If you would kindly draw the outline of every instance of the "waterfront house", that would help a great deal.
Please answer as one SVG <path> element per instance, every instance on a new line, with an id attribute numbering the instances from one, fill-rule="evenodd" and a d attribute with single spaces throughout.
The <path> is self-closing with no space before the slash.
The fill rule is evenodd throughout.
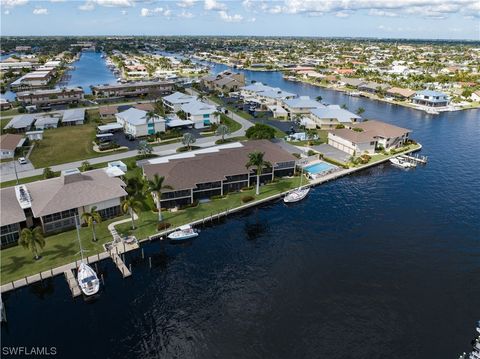
<path id="1" fill-rule="evenodd" d="M 10 159 L 14 158 L 15 153 L 16 149 L 20 147 L 24 144 L 25 140 L 24 136 L 16 134 L 4 134 L 0 136 L 0 159 Z"/>
<path id="2" fill-rule="evenodd" d="M 75 215 L 81 216 L 83 212 L 90 211 L 94 205 L 104 220 L 121 214 L 120 202 L 127 194 L 124 189 L 125 185 L 121 179 L 109 176 L 106 169 L 98 169 L 81 173 L 77 171 L 67 171 L 59 177 L 6 188 L 0 190 L 1 206 L 1 247 L 16 243 L 19 237 L 19 233 L 22 228 L 40 225 L 46 234 L 58 232 L 75 227 Z"/>
<path id="3" fill-rule="evenodd" d="M 13 117 L 5 127 L 4 129 L 9 130 L 11 130 L 19 133 L 24 132 L 25 132 L 31 129 L 33 124 L 35 121 L 35 115 L 31 114 L 24 114 L 22 115 L 18 115 Z"/>
<path id="4" fill-rule="evenodd" d="M 57 128 L 60 119 L 58 115 L 46 115 L 42 116 L 36 117 L 35 124 L 35 128 L 38 132 L 38 130 L 43 130 Z"/>
<path id="5" fill-rule="evenodd" d="M 17 92 L 17 100 L 24 105 L 40 105 L 63 104 L 68 104 L 77 103 L 81 101 L 84 97 L 84 92 L 82 88 L 79 87 L 75 88 L 68 88 L 54 89 L 40 90 Z"/>
<path id="6" fill-rule="evenodd" d="M 80 108 L 76 109 L 70 109 L 66 110 L 63 112 L 62 121 L 62 125 L 65 126 L 83 125 L 84 124 L 85 116 L 85 109 L 83 108 Z"/>
<path id="7" fill-rule="evenodd" d="M 169 81 L 159 82 L 138 82 L 122 84 L 104 85 L 91 86 L 93 95 L 101 97 L 134 97 L 146 95 L 153 95 L 160 96 L 168 94 L 174 89 L 174 83 Z"/>
<path id="8" fill-rule="evenodd" d="M 413 96 L 412 102 L 419 105 L 431 107 L 443 107 L 449 105 L 449 98 L 445 93 L 429 90 L 423 90 L 415 93 L 414 98 Z"/>
<path id="9" fill-rule="evenodd" d="M 186 115 L 186 119 L 193 122 L 195 128 L 200 128 L 207 127 L 214 123 L 218 123 L 220 118 L 218 114 L 215 106 L 199 101 L 195 100 L 182 105 L 181 105 L 180 109 Z"/>
<path id="10" fill-rule="evenodd" d="M 263 152 L 265 159 L 271 163 L 273 167 L 265 170 L 260 179 L 261 183 L 272 180 L 276 177 L 291 176 L 294 172 L 296 158 L 278 145 L 266 140 L 259 140 L 222 145 L 185 153 L 168 156 L 150 160 L 143 167 L 144 176 L 150 179 L 156 174 L 165 177 L 165 184 L 172 186 L 172 190 L 164 192 L 161 199 L 162 207 L 169 208 L 193 203 L 198 200 L 207 199 L 214 196 L 227 194 L 255 184 L 256 180 L 255 169 L 247 170 L 248 154 L 255 151 Z"/>
<path id="11" fill-rule="evenodd" d="M 376 94 L 380 92 L 386 91 L 391 86 L 384 84 L 382 84 L 374 82 L 364 82 L 357 86 L 358 90 L 361 91 L 373 94 Z"/>
<path id="12" fill-rule="evenodd" d="M 289 116 L 292 117 L 296 115 L 308 114 L 312 110 L 318 108 L 323 108 L 326 106 L 319 102 L 310 98 L 309 96 L 299 96 L 298 98 L 288 99 L 283 101 L 284 106 L 289 113 Z"/>
<path id="13" fill-rule="evenodd" d="M 328 144 L 336 148 L 353 156 L 358 156 L 364 153 L 373 154 L 375 150 L 382 149 L 389 150 L 395 148 L 402 147 L 407 139 L 411 130 L 392 125 L 387 123 L 375 120 L 370 120 L 355 124 L 348 128 L 338 129 L 333 130 L 328 133 Z"/>
<path id="14" fill-rule="evenodd" d="M 242 87 L 240 90 L 240 94 L 244 101 L 257 103 L 261 109 L 266 109 L 268 105 L 282 105 L 282 101 L 294 98 L 298 95 L 283 90 L 279 88 L 275 88 L 265 85 L 260 82 L 257 82 L 250 85 Z"/>
<path id="15" fill-rule="evenodd" d="M 201 84 L 206 88 L 211 91 L 228 92 L 237 91 L 240 87 L 245 86 L 245 77 L 243 73 L 234 73 L 227 70 L 215 75 L 210 75 L 206 76 L 201 79 Z"/>
<path id="16" fill-rule="evenodd" d="M 162 101 L 166 109 L 170 111 L 175 113 L 181 110 L 181 106 L 193 101 L 197 101 L 197 97 L 195 96 L 188 95 L 180 92 L 174 92 L 173 94 L 166 96 L 162 98 Z"/>
<path id="17" fill-rule="evenodd" d="M 126 134 L 129 134 L 135 137 L 142 137 L 165 131 L 165 119 L 162 117 L 157 115 L 151 120 L 147 121 L 147 112 L 142 110 L 137 109 L 132 107 L 124 111 L 120 112 L 115 115 L 117 122 L 122 125 Z"/>
<path id="18" fill-rule="evenodd" d="M 337 105 L 330 105 L 319 108 L 316 108 L 310 111 L 309 117 L 316 122 L 317 126 L 322 129 L 332 129 L 340 125 L 348 126 L 351 124 L 356 122 L 361 119 L 361 117 Z"/>
<path id="19" fill-rule="evenodd" d="M 50 70 L 44 70 L 39 70 L 28 73 L 11 83 L 11 87 L 16 90 L 32 88 L 37 87 L 43 87 L 47 85 L 54 76 L 54 71 Z"/>
<path id="20" fill-rule="evenodd" d="M 351 78 L 341 77 L 337 82 L 340 86 L 344 86 L 353 88 L 357 88 L 364 83 L 365 83 L 365 80 L 357 78 Z"/>
<path id="21" fill-rule="evenodd" d="M 478 91 L 476 91 L 471 94 L 470 99 L 475 102 L 480 102 L 480 90 Z"/>
<path id="22" fill-rule="evenodd" d="M 392 87 L 386 91 L 386 95 L 399 100 L 408 100 L 412 98 L 412 97 L 415 93 L 415 91 L 409 89 L 394 87 Z"/>

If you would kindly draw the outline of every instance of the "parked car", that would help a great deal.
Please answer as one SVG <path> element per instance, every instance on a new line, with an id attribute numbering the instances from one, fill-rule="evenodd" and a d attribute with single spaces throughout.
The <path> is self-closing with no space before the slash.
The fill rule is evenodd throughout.
<path id="1" fill-rule="evenodd" d="M 19 164 L 22 165 L 23 165 L 28 163 L 25 157 L 19 157 L 18 160 Z"/>
<path id="2" fill-rule="evenodd" d="M 131 134 L 125 134 L 125 138 L 130 141 L 134 141 L 135 139 L 135 137 Z"/>

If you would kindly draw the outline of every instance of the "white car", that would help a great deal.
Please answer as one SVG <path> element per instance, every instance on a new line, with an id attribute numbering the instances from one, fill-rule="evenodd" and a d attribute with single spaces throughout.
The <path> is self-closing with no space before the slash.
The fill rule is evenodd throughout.
<path id="1" fill-rule="evenodd" d="M 19 164 L 23 165 L 28 163 L 26 159 L 24 158 L 26 157 L 22 157 L 18 158 L 18 160 Z"/>

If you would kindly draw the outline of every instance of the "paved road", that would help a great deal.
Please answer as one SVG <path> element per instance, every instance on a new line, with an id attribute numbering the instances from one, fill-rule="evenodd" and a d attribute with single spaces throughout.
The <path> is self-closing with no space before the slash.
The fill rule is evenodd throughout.
<path id="1" fill-rule="evenodd" d="M 95 164 L 119 160 L 135 156 L 138 154 L 137 149 L 124 152 L 88 159 L 88 163 Z M 236 114 L 230 112 L 229 116 L 242 125 L 242 128 L 225 137 L 227 138 L 232 137 L 245 136 L 245 130 L 253 125 L 250 121 L 244 119 Z M 162 145 L 153 147 L 154 149 L 153 153 L 159 156 L 164 156 L 176 153 L 176 149 L 183 146 L 181 143 L 172 143 L 170 144 Z M 222 138 L 219 136 L 211 136 L 197 139 L 194 145 L 201 147 L 207 147 L 214 146 L 217 140 Z M 80 167 L 83 160 L 74 162 L 51 166 L 52 171 L 60 171 Z M 24 178 L 43 174 L 44 167 L 37 169 L 32 169 L 18 172 L 18 178 Z M 1 171 L 0 176 L 0 182 L 15 180 L 15 174 L 10 171 Z"/>

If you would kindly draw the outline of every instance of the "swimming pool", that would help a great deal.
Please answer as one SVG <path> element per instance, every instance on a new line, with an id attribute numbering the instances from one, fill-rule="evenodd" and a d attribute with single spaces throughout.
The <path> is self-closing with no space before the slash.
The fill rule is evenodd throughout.
<path id="1" fill-rule="evenodd" d="M 325 162 L 320 162 L 304 167 L 304 170 L 312 174 L 318 174 L 324 172 L 325 172 L 336 167 L 336 166 L 330 164 Z"/>

